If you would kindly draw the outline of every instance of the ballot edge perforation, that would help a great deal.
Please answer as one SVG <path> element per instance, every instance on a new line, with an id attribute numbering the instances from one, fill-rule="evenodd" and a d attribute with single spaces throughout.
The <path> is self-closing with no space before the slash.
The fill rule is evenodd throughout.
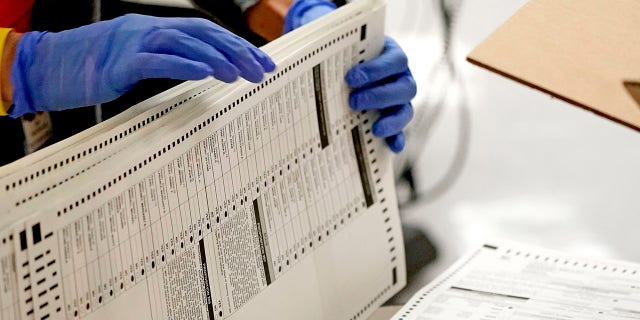
<path id="1" fill-rule="evenodd" d="M 379 202 L 382 206 L 380 211 L 384 218 L 384 224 L 388 226 L 385 233 L 389 234 L 393 232 L 393 227 L 391 224 L 391 219 L 388 215 L 389 211 L 389 207 L 385 204 L 386 200 L 384 193 L 384 188 L 380 187 L 382 183 L 382 178 L 379 174 L 380 172 L 376 157 L 368 161 L 371 168 L 371 176 L 373 183 L 376 187 L 376 191 L 379 198 Z M 366 128 L 363 133 L 363 138 L 366 142 L 364 147 L 368 149 L 367 154 L 372 156 L 375 152 L 375 147 L 373 143 L 375 138 L 372 133 L 371 128 Z M 390 262 L 395 263 L 397 259 L 397 253 L 395 252 L 398 245 L 393 236 L 389 236 L 388 241 L 390 257 Z M 363 123 L 365 124 L 369 123 L 369 119 L 364 119 Z M 361 111 L 362 115 L 366 115 L 366 111 Z"/>
<path id="2" fill-rule="evenodd" d="M 119 152 L 115 152 L 107 157 L 94 163 L 90 166 L 80 171 L 75 174 L 49 186 L 41 191 L 24 198 L 20 201 L 15 202 L 15 206 L 18 207 L 22 204 L 24 204 L 53 189 L 74 178 L 116 155 Z M 120 132 L 120 137 L 124 133 L 123 137 L 127 137 L 127 132 L 132 133 L 136 131 L 136 127 L 139 129 L 152 122 L 151 118 L 155 116 L 158 118 L 162 115 L 166 114 L 175 107 L 203 93 L 209 89 L 211 88 L 208 88 L 189 98 L 185 99 L 171 107 L 165 109 L 166 112 L 161 111 L 149 117 L 144 121 L 139 122 L 135 125 L 127 130 Z M 70 158 L 72 163 L 77 157 L 78 161 L 81 157 L 79 152 L 78 154 L 68 158 L 64 161 L 68 164 Z M 109 139 L 109 143 L 115 142 L 119 139 L 117 135 Z M 99 146 L 94 145 L 94 150 L 102 149 L 104 143 L 100 142 Z M 91 147 L 82 152 L 82 155 L 85 156 L 88 149 L 88 154 L 91 154 Z M 58 164 L 54 164 L 54 169 L 58 169 Z M 103 147 L 107 147 L 106 139 Z M 62 161 L 60 163 L 60 169 L 63 166 Z M 40 171 L 36 171 L 36 175 L 39 175 Z M 22 185 L 18 182 L 18 186 Z M 7 191 L 9 187 L 7 184 Z M 31 176 L 33 180 L 33 174 Z M 145 124 L 141 123 L 145 122 Z"/>
<path id="3" fill-rule="evenodd" d="M 352 320 L 356 320 L 361 318 L 370 308 L 375 306 L 376 302 L 377 302 L 386 294 L 391 290 L 392 286 L 393 285 L 389 285 L 386 287 L 375 296 L 365 305 L 351 317 L 348 319 Z"/>
<path id="4" fill-rule="evenodd" d="M 604 264 L 592 261 L 580 260 L 579 258 L 575 259 L 565 257 L 561 258 L 553 255 L 536 253 L 512 248 L 507 248 L 504 254 L 531 260 L 541 261 L 539 262 L 555 265 L 561 265 L 577 269 L 585 269 L 611 272 L 635 276 L 640 274 L 638 269 L 630 267 L 624 267 L 620 265 L 614 265 L 615 261 L 609 264 Z"/>
<path id="5" fill-rule="evenodd" d="M 11 182 L 8 182 L 5 186 L 5 191 L 9 191 L 17 188 L 27 183 L 58 169 L 83 158 L 112 144 L 135 132 L 167 114 L 174 109 L 192 99 L 210 90 L 214 86 L 210 86 L 197 93 L 173 103 L 161 110 L 156 112 L 142 120 L 119 132 L 114 134 L 110 137 L 98 142 L 87 148 L 52 164 L 45 166 Z M 101 160 L 83 170 L 87 170 L 108 159 L 112 155 Z M 82 173 L 78 172 L 70 178 L 66 178 L 65 182 Z M 59 182 L 53 185 L 64 183 Z M 32 196 L 37 197 L 38 193 Z"/>

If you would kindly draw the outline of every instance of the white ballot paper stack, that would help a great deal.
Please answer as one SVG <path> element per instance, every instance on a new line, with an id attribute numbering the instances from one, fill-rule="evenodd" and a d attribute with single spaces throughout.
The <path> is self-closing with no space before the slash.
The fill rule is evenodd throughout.
<path id="1" fill-rule="evenodd" d="M 91 129 L 0 169 L 0 320 L 21 319 L 365 319 L 405 284 L 404 250 L 391 169 L 391 155 L 382 140 L 374 138 L 370 129 L 377 113 L 350 111 L 344 75 L 350 67 L 380 54 L 384 39 L 384 0 L 358 0 L 263 47 L 279 67 L 260 84 L 239 81 L 229 85 L 211 79 L 185 83 L 133 107 L 122 114 Z"/>
<path id="2" fill-rule="evenodd" d="M 469 253 L 439 277 L 420 291 L 394 316 L 392 320 L 482 320 L 486 319 L 507 320 L 621 320 L 640 319 L 640 264 L 601 260 L 571 256 L 559 252 L 506 241 L 500 241 L 487 244 Z"/>

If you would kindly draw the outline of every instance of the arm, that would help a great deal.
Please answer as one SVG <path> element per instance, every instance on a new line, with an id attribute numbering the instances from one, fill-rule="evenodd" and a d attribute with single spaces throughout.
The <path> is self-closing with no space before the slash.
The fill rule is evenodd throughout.
<path id="1" fill-rule="evenodd" d="M 111 101 L 125 93 L 139 81 L 148 78 L 168 78 L 180 80 L 197 80 L 212 76 L 222 81 L 231 82 L 240 77 L 252 82 L 260 82 L 265 72 L 273 71 L 276 67 L 266 54 L 246 41 L 208 20 L 193 18 L 162 18 L 133 14 L 57 33 L 51 32 L 28 32 L 23 34 L 11 33 L 4 47 L 8 49 L 2 55 L 3 60 L 1 65 L 2 97 L 13 102 L 12 108 L 3 108 L 11 117 L 18 117 L 23 114 L 41 111 L 56 111 Z"/>
<path id="2" fill-rule="evenodd" d="M 268 41 L 274 40 L 282 34 L 285 22 L 285 17 L 290 7 L 294 0 L 261 0 L 249 8 L 245 12 L 245 17 L 247 24 L 251 30 Z"/>
<path id="3" fill-rule="evenodd" d="M 336 5 L 332 2 L 325 0 L 260 0 L 245 11 L 245 17 L 247 24 L 251 30 L 269 41 L 273 40 L 281 35 L 301 26 L 315 19 L 336 9 Z"/>

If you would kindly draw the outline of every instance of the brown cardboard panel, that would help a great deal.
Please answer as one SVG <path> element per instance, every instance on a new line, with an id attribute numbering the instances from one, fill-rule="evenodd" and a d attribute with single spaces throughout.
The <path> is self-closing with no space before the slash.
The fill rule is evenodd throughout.
<path id="1" fill-rule="evenodd" d="M 627 80 L 640 78 L 640 0 L 532 0 L 467 56 L 470 62 L 552 95 L 640 131 L 640 89 Z"/>

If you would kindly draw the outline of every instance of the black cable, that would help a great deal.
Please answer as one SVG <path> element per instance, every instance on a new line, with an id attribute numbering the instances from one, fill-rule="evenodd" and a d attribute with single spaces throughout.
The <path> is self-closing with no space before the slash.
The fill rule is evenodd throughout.
<path id="1" fill-rule="evenodd" d="M 456 182 L 462 171 L 468 155 L 471 136 L 471 115 L 466 96 L 466 89 L 462 78 L 458 73 L 452 54 L 452 34 L 457 15 L 463 0 L 434 0 L 439 11 L 442 26 L 443 52 L 440 61 L 430 73 L 428 79 L 433 80 L 443 72 L 447 73 L 450 77 L 448 86 L 445 93 L 440 96 L 429 96 L 433 101 L 426 99 L 416 106 L 417 114 L 413 124 L 406 133 L 409 139 L 414 138 L 420 143 L 407 149 L 404 157 L 396 167 L 398 171 L 398 183 L 407 185 L 410 192 L 409 197 L 400 205 L 402 206 L 417 202 L 421 203 L 434 201 L 445 193 Z M 419 184 L 415 176 L 418 161 L 427 145 L 433 133 L 434 124 L 438 121 L 446 104 L 451 100 L 452 94 L 456 94 L 457 100 L 455 105 L 459 110 L 459 132 L 455 154 L 453 159 L 442 177 L 428 189 L 423 191 L 419 189 Z"/>

